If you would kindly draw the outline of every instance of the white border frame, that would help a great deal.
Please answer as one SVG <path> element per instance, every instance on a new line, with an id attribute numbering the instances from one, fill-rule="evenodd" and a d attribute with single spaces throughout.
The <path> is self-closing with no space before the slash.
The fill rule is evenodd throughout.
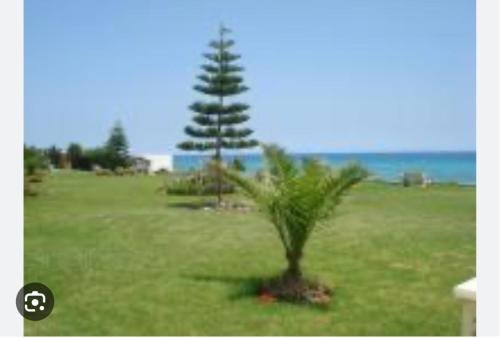
<path id="1" fill-rule="evenodd" d="M 477 86 L 477 203 L 477 268 L 478 284 L 477 333 L 482 336 L 500 335 L 500 231 L 499 227 L 500 215 L 500 205 L 499 200 L 500 182 L 498 178 L 500 170 L 499 153 L 500 147 L 498 134 L 500 127 L 499 123 L 500 93 L 499 87 L 500 69 L 499 65 L 500 11 L 500 2 L 496 0 L 476 0 L 477 54 L 476 82 Z M 0 244 L 1 270 L 0 307 L 1 335 L 23 336 L 23 320 L 15 308 L 15 296 L 23 281 L 23 195 L 22 191 L 23 99 L 23 0 L 0 0 L 0 39 L 2 46 L 0 69 L 0 105 L 4 108 L 0 110 L 0 150 L 4 160 L 0 177 L 0 192 L 2 209 L 0 227 Z"/>
<path id="2" fill-rule="evenodd" d="M 499 70 L 499 36 L 500 3 L 496 0 L 477 0 L 476 5 L 476 117 L 477 178 L 477 239 L 476 252 L 477 261 L 476 266 L 478 286 L 477 295 L 477 334 L 481 336 L 500 335 L 500 268 L 499 193 L 499 139 L 498 135 L 499 127 Z"/>
<path id="3" fill-rule="evenodd" d="M 2 156 L 2 170 L 0 176 L 0 200 L 1 204 L 0 223 L 0 259 L 1 263 L 0 312 L 0 335 L 23 336 L 23 319 L 17 311 L 15 304 L 16 294 L 23 285 L 23 147 L 23 65 L 24 61 L 23 48 L 23 0 L 0 0 L 0 41 L 2 45 L 0 68 L 0 102 L 2 106 L 0 110 L 0 152 Z"/>

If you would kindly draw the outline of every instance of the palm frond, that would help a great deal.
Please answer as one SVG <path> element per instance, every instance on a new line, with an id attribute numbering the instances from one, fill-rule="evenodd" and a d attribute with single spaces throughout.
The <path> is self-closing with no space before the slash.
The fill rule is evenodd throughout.
<path id="1" fill-rule="evenodd" d="M 290 179 L 297 175 L 298 169 L 294 161 L 291 157 L 287 155 L 283 149 L 276 145 L 270 144 L 272 145 L 262 145 L 264 152 L 267 167 L 271 174 L 273 176 L 278 179 L 277 182 L 285 181 Z"/>
<path id="2" fill-rule="evenodd" d="M 259 205 L 266 204 L 269 197 L 269 191 L 263 185 L 259 184 L 254 180 L 243 176 L 239 174 L 236 170 L 223 167 L 220 163 L 216 162 L 212 162 L 211 167 L 215 170 L 219 170 L 222 174 L 224 178 L 233 183 L 242 189 L 245 194 L 247 195 Z"/>
<path id="3" fill-rule="evenodd" d="M 263 148 L 271 178 L 269 183 L 260 183 L 237 172 L 223 167 L 219 164 L 218 170 L 222 171 L 224 177 L 242 189 L 259 207 L 269 219 L 277 231 L 287 253 L 301 253 L 307 241 L 315 227 L 320 221 L 330 216 L 341 201 L 341 197 L 355 184 L 359 182 L 367 176 L 367 171 L 357 164 L 349 164 L 336 173 L 329 167 L 314 159 L 305 160 L 300 171 L 292 157 L 285 154 L 284 150 L 274 145 L 264 145 Z"/>
<path id="4" fill-rule="evenodd" d="M 286 230 L 286 217 L 283 218 L 282 211 L 286 209 L 282 206 L 283 200 L 273 186 L 265 184 L 260 184 L 254 180 L 243 176 L 237 171 L 224 167 L 219 163 L 214 162 L 212 165 L 216 170 L 220 170 L 224 178 L 236 185 L 250 198 L 256 203 L 259 208 L 270 220 L 274 226 L 285 248 L 290 248 L 290 240 Z"/>
<path id="5" fill-rule="evenodd" d="M 322 207 L 319 216 L 320 220 L 330 216 L 334 211 L 336 206 L 340 203 L 342 198 L 351 187 L 367 177 L 368 171 L 356 163 L 351 163 L 340 170 L 339 175 L 330 175 L 326 176 L 323 182 L 320 186 L 321 193 L 319 194 L 323 197 L 319 203 Z"/>

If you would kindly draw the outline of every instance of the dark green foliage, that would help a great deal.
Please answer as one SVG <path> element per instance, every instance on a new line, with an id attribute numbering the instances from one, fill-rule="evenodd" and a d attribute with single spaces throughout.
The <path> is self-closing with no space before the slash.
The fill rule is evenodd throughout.
<path id="1" fill-rule="evenodd" d="M 34 174 L 26 176 L 26 181 L 29 183 L 41 183 L 43 180 L 43 174 L 41 173 L 34 173 Z"/>
<path id="2" fill-rule="evenodd" d="M 28 146 L 24 145 L 24 187 L 23 191 L 25 196 L 31 197 L 39 195 L 39 191 L 36 187 L 36 184 L 43 181 L 43 175 L 41 170 L 46 170 L 50 162 L 47 156 L 47 151 L 45 150 L 39 149 L 33 146 Z"/>
<path id="3" fill-rule="evenodd" d="M 83 149 L 81 154 L 76 161 L 76 166 L 72 165 L 72 168 L 82 170 L 89 171 L 95 169 L 96 167 L 105 168 L 110 168 L 110 158 L 108 150 L 104 147 L 97 147 L 95 148 Z"/>
<path id="4" fill-rule="evenodd" d="M 82 169 L 88 170 L 92 170 L 94 166 L 98 166 L 103 168 L 107 167 L 108 163 L 107 156 L 107 152 L 105 148 L 101 147 L 94 148 L 88 149 L 84 151 L 84 155 L 82 161 Z"/>
<path id="5" fill-rule="evenodd" d="M 45 155 L 52 166 L 56 168 L 59 168 L 62 161 L 64 155 L 63 154 L 62 150 L 54 145 L 51 146 L 45 151 Z"/>
<path id="6" fill-rule="evenodd" d="M 70 162 L 72 169 L 87 170 L 92 170 L 96 167 L 105 168 L 115 171 L 119 166 L 124 169 L 129 167 L 131 163 L 131 159 L 128 151 L 129 145 L 123 127 L 119 121 L 112 128 L 108 139 L 103 146 L 94 148 L 85 149 L 79 144 L 74 142 L 69 144 L 65 154 L 57 147 L 53 146 L 43 151 L 34 147 L 24 147 L 24 159 L 25 171 L 31 175 L 38 169 L 46 169 L 49 163 L 56 167 L 60 168 L 65 159 Z"/>
<path id="7" fill-rule="evenodd" d="M 32 175 L 35 173 L 38 166 L 36 158 L 29 158 L 24 160 L 24 164 L 25 172 L 26 175 Z"/>
<path id="8" fill-rule="evenodd" d="M 72 143 L 68 148 L 67 153 L 73 169 L 87 170 L 91 170 L 96 166 L 113 170 L 119 167 L 127 168 L 130 163 L 130 157 L 128 153 L 128 142 L 123 128 L 120 122 L 117 122 L 111 130 L 109 137 L 104 146 L 95 148 L 85 149 L 78 144 Z"/>
<path id="9" fill-rule="evenodd" d="M 113 170 L 120 166 L 125 167 L 129 165 L 128 141 L 125 134 L 123 127 L 120 122 L 116 122 L 110 133 L 110 135 L 104 147 L 105 151 L 105 161 L 104 166 Z"/>
<path id="10" fill-rule="evenodd" d="M 32 146 L 28 146 L 24 145 L 24 169 L 26 175 L 33 175 L 37 170 L 48 169 L 48 160 L 45 154 L 42 150 Z"/>
<path id="11" fill-rule="evenodd" d="M 215 49 L 215 53 L 207 53 L 203 56 L 213 63 L 201 67 L 207 73 L 197 76 L 202 83 L 194 86 L 195 90 L 208 95 L 218 97 L 218 102 L 196 102 L 189 107 L 195 114 L 192 121 L 201 127 L 187 126 L 184 131 L 191 137 L 201 139 L 212 139 L 212 141 L 206 140 L 187 141 L 177 145 L 182 150 L 204 150 L 226 148 L 245 148 L 257 145 L 255 139 L 237 143 L 231 142 L 235 137 L 241 141 L 252 134 L 252 130 L 246 128 L 240 129 L 231 126 L 243 123 L 249 119 L 248 115 L 242 113 L 250 107 L 242 103 L 224 104 L 223 98 L 230 96 L 237 95 L 249 89 L 242 84 L 243 78 L 236 74 L 243 69 L 230 63 L 241 56 L 229 52 L 229 48 L 235 43 L 231 40 L 225 40 L 225 34 L 230 31 L 221 26 L 219 40 L 210 42 L 210 47 Z"/>
<path id="12" fill-rule="evenodd" d="M 83 157 L 83 149 L 81 145 L 76 143 L 70 143 L 70 144 L 67 149 L 67 156 L 72 168 L 75 169 L 84 169 L 82 168 L 85 164 Z"/>
<path id="13" fill-rule="evenodd" d="M 227 28 L 221 27 L 218 40 L 211 41 L 209 45 L 213 52 L 202 54 L 210 62 L 201 66 L 204 73 L 197 77 L 200 83 L 193 87 L 196 91 L 215 98 L 215 100 L 207 102 L 195 102 L 189 108 L 194 114 L 192 120 L 195 125 L 187 125 L 184 130 L 186 134 L 192 138 L 177 145 L 181 149 L 187 151 L 215 151 L 214 160 L 222 162 L 222 149 L 238 149 L 254 147 L 258 145 L 257 140 L 249 138 L 254 130 L 237 126 L 249 120 L 249 115 L 244 113 L 250 107 L 246 104 L 237 102 L 224 102 L 225 98 L 241 94 L 249 89 L 243 83 L 243 77 L 238 73 L 243 72 L 243 68 L 232 63 L 240 58 L 240 55 L 231 53 L 230 49 L 234 44 L 233 40 L 226 39 L 226 34 L 230 32 Z M 222 190 L 222 179 L 220 174 L 216 174 L 219 186 Z M 219 192 L 217 200 L 221 201 L 221 196 Z"/>

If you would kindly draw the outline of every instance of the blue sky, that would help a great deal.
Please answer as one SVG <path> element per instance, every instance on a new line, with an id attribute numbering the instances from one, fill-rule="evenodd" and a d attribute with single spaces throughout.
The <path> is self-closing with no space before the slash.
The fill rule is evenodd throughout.
<path id="1" fill-rule="evenodd" d="M 177 152 L 175 144 L 185 139 L 183 128 L 192 116 L 187 107 L 202 96 L 192 90 L 208 41 L 215 37 L 220 21 L 232 28 L 236 45 L 234 51 L 242 54 L 241 64 L 246 67 L 245 80 L 251 90 L 238 98 L 251 105 L 249 126 L 255 130 L 255 137 L 264 142 L 276 142 L 293 151 L 380 151 L 475 150 L 475 0 L 376 0 L 242 1 L 219 0 L 25 0 L 25 143 L 41 146 L 57 145 L 65 148 L 69 142 L 76 141 L 87 147 L 100 145 L 104 142 L 114 121 L 120 119 L 125 127 L 133 153 Z"/>

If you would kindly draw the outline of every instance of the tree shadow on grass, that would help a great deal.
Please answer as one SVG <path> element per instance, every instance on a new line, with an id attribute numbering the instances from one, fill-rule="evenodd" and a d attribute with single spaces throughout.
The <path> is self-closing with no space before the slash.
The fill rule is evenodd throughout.
<path id="1" fill-rule="evenodd" d="M 254 277 L 220 276 L 197 274 L 188 274 L 181 277 L 183 277 L 197 282 L 206 283 L 221 283 L 230 286 L 232 290 L 229 294 L 229 300 L 234 301 L 250 298 L 257 300 L 262 289 L 262 285 L 273 277 Z M 323 312 L 327 310 L 327 308 L 310 304 L 289 302 L 285 302 L 288 304 L 294 305 L 301 308 Z M 280 304 L 282 301 L 278 301 Z"/>
<path id="2" fill-rule="evenodd" d="M 191 210 L 204 210 L 227 211 L 235 211 L 248 212 L 253 210 L 252 206 L 241 202 L 237 200 L 227 200 L 222 202 L 222 205 L 219 205 L 216 201 L 212 200 L 200 200 L 196 201 L 190 200 L 192 201 L 171 202 L 167 202 L 167 207 L 179 208 Z"/>
<path id="3" fill-rule="evenodd" d="M 183 209 L 194 210 L 202 210 L 206 208 L 214 208 L 215 204 L 214 202 L 202 201 L 187 201 L 185 202 L 169 202 L 167 203 L 167 207 L 179 208 Z"/>
<path id="4" fill-rule="evenodd" d="M 260 277 L 246 277 L 224 276 L 203 275 L 199 274 L 191 274 L 187 275 L 183 275 L 183 277 L 197 282 L 214 283 L 218 283 L 225 284 L 231 287 L 232 291 L 229 296 L 229 300 L 236 300 L 244 298 L 255 298 L 258 296 L 261 286 L 265 279 Z"/>

